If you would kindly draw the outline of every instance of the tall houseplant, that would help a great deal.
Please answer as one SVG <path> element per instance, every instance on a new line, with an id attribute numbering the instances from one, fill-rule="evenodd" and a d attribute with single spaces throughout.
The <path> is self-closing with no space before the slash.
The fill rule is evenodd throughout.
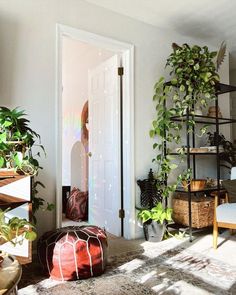
<path id="1" fill-rule="evenodd" d="M 183 175 L 188 175 L 188 180 L 190 176 L 188 171 L 178 176 L 176 181 L 171 183 L 169 178 L 172 170 L 178 167 L 179 163 L 183 160 L 184 154 L 184 148 L 178 149 L 179 157 L 177 159 L 172 156 L 170 148 L 168 147 L 169 143 L 181 144 L 181 132 L 186 114 L 190 114 L 187 124 L 188 128 L 188 133 L 192 131 L 195 125 L 194 116 L 195 106 L 207 107 L 208 103 L 215 99 L 215 86 L 219 81 L 219 76 L 216 71 L 215 58 L 218 52 L 210 52 L 207 46 L 201 47 L 196 45 L 192 46 L 185 44 L 181 46 L 174 43 L 172 45 L 173 51 L 167 59 L 166 67 L 170 67 L 170 80 L 166 81 L 162 76 L 154 86 L 154 94 L 153 99 L 156 104 L 156 118 L 152 123 L 152 127 L 150 131 L 150 137 L 156 140 L 153 146 L 157 154 L 153 160 L 157 165 L 157 177 L 162 181 L 163 185 L 162 189 L 164 198 L 168 198 L 176 189 L 177 185 L 183 180 Z M 201 135 L 206 133 L 208 125 L 204 125 L 201 129 Z M 174 122 L 171 117 L 179 117 L 181 121 Z"/>

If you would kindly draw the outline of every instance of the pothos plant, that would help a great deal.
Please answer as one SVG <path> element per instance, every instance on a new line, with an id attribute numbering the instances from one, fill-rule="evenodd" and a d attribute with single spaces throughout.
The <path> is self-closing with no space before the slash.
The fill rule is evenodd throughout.
<path id="1" fill-rule="evenodd" d="M 175 183 L 169 184 L 168 179 L 172 170 L 178 167 L 179 163 L 183 160 L 184 148 L 177 149 L 180 157 L 177 159 L 170 155 L 170 148 L 168 148 L 168 143 L 181 144 L 181 132 L 184 120 L 187 120 L 187 132 L 191 132 L 195 126 L 194 115 L 194 107 L 199 104 L 203 108 L 207 107 L 208 103 L 215 99 L 215 86 L 219 81 L 219 76 L 216 71 L 216 67 L 214 59 L 217 55 L 216 51 L 210 52 L 207 46 L 201 47 L 196 45 L 192 46 L 185 44 L 181 46 L 174 43 L 172 45 L 173 51 L 167 59 L 166 67 L 170 67 L 170 81 L 167 82 L 163 77 L 155 84 L 153 100 L 156 102 L 156 118 L 152 123 L 152 127 L 150 131 L 150 137 L 157 140 L 152 146 L 157 152 L 157 156 L 152 160 L 158 164 L 157 178 L 164 180 L 164 184 L 162 188 L 163 193 L 163 197 L 168 197 L 172 192 L 176 190 L 176 186 L 184 178 L 180 175 Z M 201 135 L 206 133 L 208 125 L 204 125 L 201 129 Z M 178 117 L 180 121 L 174 121 L 172 117 Z M 189 171 L 185 173 L 189 177 Z"/>
<path id="2" fill-rule="evenodd" d="M 172 220 L 171 216 L 172 212 L 172 209 L 168 208 L 164 208 L 163 204 L 160 202 L 158 202 L 153 208 L 149 209 L 141 209 L 138 214 L 138 218 L 142 220 L 143 223 L 145 223 L 152 220 L 157 222 L 158 223 L 162 224 L 167 221 L 167 222 Z"/>
<path id="3" fill-rule="evenodd" d="M 12 110 L 6 107 L 1 106 L 0 109 L 0 168 L 14 169 L 14 171 L 19 173 L 33 176 L 38 174 L 39 169 L 42 169 L 38 160 L 41 155 L 41 151 L 46 156 L 44 148 L 40 141 L 40 135 L 29 127 L 30 122 L 26 117 L 25 111 L 16 108 Z M 44 209 L 46 204 L 46 210 L 53 210 L 54 205 L 47 202 L 42 198 L 38 197 L 38 186 L 45 187 L 40 181 L 34 181 L 32 187 L 33 221 L 36 222 L 35 213 L 38 209 Z M 34 155 L 35 148 L 37 148 L 37 151 Z"/>
<path id="4" fill-rule="evenodd" d="M 6 217 L 6 214 L 9 209 L 5 210 L 0 209 L 0 244 L 7 242 L 11 242 L 14 246 L 22 243 L 24 239 L 31 241 L 35 240 L 37 236 L 34 225 L 29 222 L 25 219 L 20 218 L 16 217 L 10 218 Z"/>

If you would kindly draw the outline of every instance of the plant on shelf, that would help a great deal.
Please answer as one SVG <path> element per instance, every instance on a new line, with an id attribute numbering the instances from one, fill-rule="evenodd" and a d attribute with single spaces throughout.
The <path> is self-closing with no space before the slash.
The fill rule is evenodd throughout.
<path id="1" fill-rule="evenodd" d="M 13 169 L 20 173 L 32 175 L 36 175 L 40 167 L 38 162 L 35 156 L 33 156 L 32 149 L 33 146 L 36 145 L 36 140 L 40 140 L 39 134 L 34 131 L 28 126 L 29 120 L 24 117 L 26 114 L 22 111 L 17 108 L 11 110 L 5 107 L 0 107 L 0 168 L 4 168 Z M 37 145 L 44 151 L 43 145 L 39 144 Z M 36 156 L 40 156 L 40 152 L 38 152 Z"/>
<path id="2" fill-rule="evenodd" d="M 207 133 L 208 137 L 208 141 L 210 145 L 211 146 L 215 146 L 219 145 L 219 147 L 223 148 L 220 151 L 219 157 L 221 162 L 221 166 L 227 168 L 229 171 L 230 173 L 231 168 L 236 166 L 236 149 L 232 142 L 226 140 L 223 134 L 219 134 L 218 137 L 216 132 L 209 132 Z"/>
<path id="3" fill-rule="evenodd" d="M 19 218 L 17 217 L 9 218 L 6 216 L 9 209 L 5 210 L 4 211 L 0 209 L 0 245 L 6 242 L 10 242 L 15 246 L 18 244 L 22 244 L 24 240 L 25 239 L 31 241 L 35 240 L 37 236 L 34 225 L 29 222 L 25 219 Z"/>
<path id="4" fill-rule="evenodd" d="M 187 181 L 191 180 L 191 171 L 187 171 L 177 177 L 176 181 L 170 181 L 170 175 L 173 170 L 177 168 L 184 158 L 186 152 L 185 147 L 177 149 L 178 158 L 174 157 L 171 153 L 170 145 L 177 144 L 181 145 L 181 131 L 184 125 L 183 122 L 186 121 L 187 131 L 189 133 L 193 131 L 195 124 L 194 116 L 195 114 L 195 109 L 206 109 L 209 103 L 215 100 L 215 89 L 216 85 L 219 81 L 219 76 L 216 70 L 215 59 L 218 52 L 210 52 L 207 46 L 201 47 L 196 45 L 192 46 L 185 44 L 181 46 L 174 43 L 172 45 L 173 51 L 167 59 L 166 66 L 170 68 L 170 81 L 167 81 L 162 77 L 155 83 L 153 100 L 156 104 L 156 118 L 152 123 L 152 127 L 149 134 L 155 141 L 153 148 L 156 152 L 156 156 L 152 161 L 157 164 L 157 178 L 163 184 L 161 188 L 163 198 L 167 198 L 171 195 L 187 176 Z M 200 131 L 200 137 L 207 132 L 208 125 L 203 125 Z M 174 121 L 172 117 L 179 117 L 179 121 Z"/>
<path id="5" fill-rule="evenodd" d="M 171 78 L 167 83 L 163 77 L 155 84 L 154 89 L 155 92 L 153 98 L 156 103 L 156 118 L 153 122 L 150 132 L 150 136 L 158 141 L 152 147 L 157 151 L 157 155 L 154 160 L 158 165 L 159 176 L 163 179 L 167 179 L 171 171 L 178 166 L 179 163 L 173 162 L 177 160 L 170 156 L 170 149 L 166 147 L 166 143 L 172 143 L 181 144 L 181 139 L 180 132 L 183 127 L 183 121 L 175 122 L 171 118 L 177 116 L 183 119 L 187 114 L 191 115 L 187 119 L 188 132 L 192 131 L 195 125 L 194 116 L 194 106 L 199 105 L 203 108 L 207 107 L 208 103 L 215 99 L 215 86 L 219 81 L 219 77 L 216 71 L 216 67 L 214 62 L 217 52 L 210 52 L 207 46 L 202 47 L 195 45 L 191 47 L 187 44 L 180 46 L 174 43 L 172 52 L 167 60 L 166 66 L 171 68 L 170 74 Z M 174 190 L 177 183 L 173 186 L 164 188 L 164 196 L 168 197 L 170 192 Z M 205 134 L 208 126 L 204 125 L 201 129 L 201 135 Z M 183 156 L 184 150 L 179 148 L 178 153 Z"/>
<path id="6" fill-rule="evenodd" d="M 30 122 L 26 117 L 25 111 L 16 108 L 12 110 L 6 107 L 1 106 L 0 109 L 0 168 L 4 170 L 13 170 L 14 173 L 29 175 L 33 176 L 38 175 L 38 170 L 43 168 L 39 164 L 38 159 L 41 155 L 41 150 L 45 154 L 44 148 L 40 141 L 40 135 L 29 127 Z M 36 224 L 35 212 L 39 209 L 44 209 L 46 204 L 46 210 L 52 210 L 54 206 L 45 201 L 43 198 L 38 197 L 38 186 L 45 187 L 41 182 L 35 181 L 32 185 L 33 220 Z M 36 148 L 37 152 L 34 154 Z"/>

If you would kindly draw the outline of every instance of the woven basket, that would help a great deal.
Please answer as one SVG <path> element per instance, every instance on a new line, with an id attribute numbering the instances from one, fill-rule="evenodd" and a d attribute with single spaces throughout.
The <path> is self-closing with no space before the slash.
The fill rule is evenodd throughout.
<path id="1" fill-rule="evenodd" d="M 193 191 L 197 191 L 202 190 L 204 189 L 207 182 L 207 180 L 205 179 L 192 179 L 190 182 L 190 190 Z M 185 190 L 188 191 L 188 186 L 187 181 L 182 181 L 182 184 Z"/>
<path id="2" fill-rule="evenodd" d="M 213 222 L 214 210 L 214 199 L 210 197 L 199 196 L 199 197 L 192 196 L 191 208 L 192 210 L 192 227 L 195 228 L 202 228 L 210 226 L 212 226 Z M 172 217 L 175 222 L 182 225 L 189 226 L 188 200 L 188 197 L 184 194 L 179 194 L 174 197 L 172 201 L 173 211 Z"/>

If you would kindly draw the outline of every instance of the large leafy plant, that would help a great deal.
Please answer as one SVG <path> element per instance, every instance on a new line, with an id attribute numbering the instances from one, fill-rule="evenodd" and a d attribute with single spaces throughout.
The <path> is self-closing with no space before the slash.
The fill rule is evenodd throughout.
<path id="1" fill-rule="evenodd" d="M 0 209 L 0 243 L 9 242 L 11 242 L 14 246 L 22 243 L 24 239 L 31 241 L 35 240 L 37 236 L 34 225 L 29 222 L 25 219 L 20 218 L 16 217 L 10 218 L 10 219 L 6 217 L 6 214 L 9 209 L 8 209 L 4 211 Z"/>
<path id="2" fill-rule="evenodd" d="M 16 108 L 12 110 L 8 108 L 4 107 L 0 107 L 0 168 L 6 167 L 7 168 L 13 168 L 19 172 L 26 174 L 34 175 L 37 174 L 39 167 L 40 169 L 39 163 L 36 157 L 41 155 L 39 151 L 36 155 L 33 155 L 32 147 L 37 146 L 41 148 L 44 152 L 44 147 L 40 143 L 40 135 L 34 131 L 28 126 L 29 120 L 24 117 L 26 116 L 25 112 Z"/>

